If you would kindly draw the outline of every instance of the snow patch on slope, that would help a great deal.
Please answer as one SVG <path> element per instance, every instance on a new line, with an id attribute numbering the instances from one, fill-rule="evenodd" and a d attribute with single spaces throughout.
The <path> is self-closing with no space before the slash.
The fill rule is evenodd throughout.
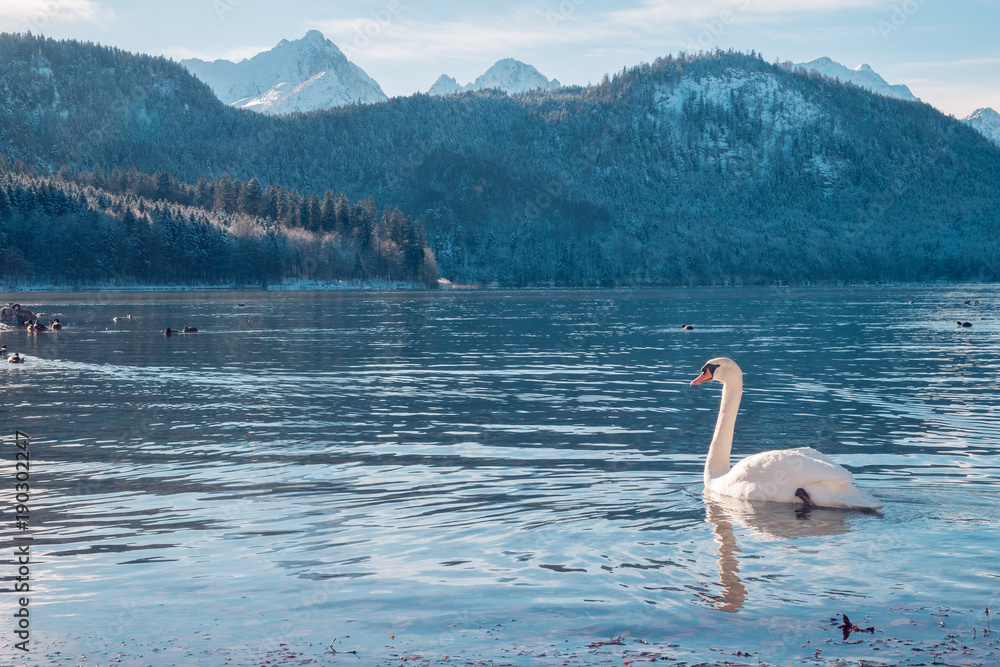
<path id="1" fill-rule="evenodd" d="M 761 73 L 734 73 L 731 77 L 721 78 L 709 76 L 698 79 L 689 78 L 683 80 L 676 86 L 660 88 L 656 95 L 656 107 L 662 113 L 681 115 L 686 105 L 707 105 L 731 107 L 734 99 L 738 100 L 751 116 L 759 118 L 762 123 L 779 132 L 811 122 L 820 118 L 823 113 L 820 107 L 806 100 L 799 92 L 783 88 L 773 76 Z"/>
<path id="2" fill-rule="evenodd" d="M 654 94 L 654 113 L 659 113 L 659 131 L 674 133 L 680 143 L 691 127 L 702 127 L 701 135 L 705 144 L 701 149 L 708 157 L 708 161 L 725 173 L 740 173 L 746 176 L 766 166 L 775 148 L 782 150 L 792 136 L 801 135 L 800 129 L 828 116 L 822 107 L 806 99 L 799 91 L 785 87 L 774 75 L 760 72 L 734 72 L 726 76 L 709 76 L 682 79 L 678 84 L 661 86 Z M 709 109 L 715 112 L 722 110 L 740 116 L 735 126 L 756 127 L 757 134 L 752 138 L 733 134 L 731 125 L 725 121 L 720 124 L 695 120 L 694 116 Z M 806 169 L 821 175 L 825 182 L 835 181 L 841 166 L 821 156 L 813 156 L 807 163 Z"/>

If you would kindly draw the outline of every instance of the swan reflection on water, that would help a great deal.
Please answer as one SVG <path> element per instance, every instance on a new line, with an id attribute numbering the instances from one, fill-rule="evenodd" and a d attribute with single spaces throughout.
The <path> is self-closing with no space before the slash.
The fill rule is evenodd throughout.
<path id="1" fill-rule="evenodd" d="M 783 541 L 806 537 L 830 536 L 848 533 L 851 529 L 846 519 L 854 514 L 840 510 L 816 508 L 804 509 L 781 503 L 747 501 L 705 491 L 706 522 L 710 524 L 718 550 L 719 583 L 722 589 L 722 595 L 702 595 L 703 599 L 720 611 L 735 613 L 742 609 L 747 597 L 747 591 L 740 578 L 737 554 L 741 552 L 733 532 L 734 525 L 744 529 L 752 536 L 763 541 Z"/>

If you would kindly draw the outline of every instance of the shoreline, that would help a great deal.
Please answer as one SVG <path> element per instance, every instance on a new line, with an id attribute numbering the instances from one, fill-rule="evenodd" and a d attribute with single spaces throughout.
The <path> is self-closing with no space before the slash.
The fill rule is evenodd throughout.
<path id="1" fill-rule="evenodd" d="M 663 285 L 658 284 L 606 286 L 529 285 L 519 287 L 490 284 L 460 284 L 441 278 L 435 286 L 402 281 L 373 280 L 369 281 L 322 281 L 297 279 L 266 285 L 211 284 L 207 283 L 189 284 L 63 284 L 25 285 L 0 283 L 0 294 L 33 293 L 144 292 L 226 292 L 361 291 L 505 291 L 527 292 L 548 291 L 587 291 L 604 292 L 656 290 L 660 289 L 693 290 L 742 289 L 806 290 L 873 289 L 887 288 L 906 289 L 951 288 L 984 288 L 1000 284 L 992 282 L 918 282 L 840 284 L 772 284 L 764 285 L 742 284 L 686 285 L 679 284 Z"/>
<path id="2" fill-rule="evenodd" d="M 4 284 L 0 285 L 0 294 L 61 292 L 65 293 L 106 292 L 257 292 L 280 291 L 393 290 L 432 290 L 437 288 L 419 284 L 399 281 L 329 281 L 296 280 L 262 286 L 254 285 L 186 284 L 182 285 L 160 284 L 128 285 L 104 284 L 62 284 L 28 285 Z"/>
<path id="3" fill-rule="evenodd" d="M 835 667 L 849 665 L 918 667 L 933 664 L 973 667 L 996 663 L 1000 653 L 997 630 L 989 630 L 983 611 L 930 604 L 891 606 L 853 618 L 873 627 L 844 630 L 843 604 L 831 604 L 829 615 L 800 617 L 793 609 L 760 620 L 756 633 L 735 629 L 722 618 L 716 632 L 691 634 L 693 628 L 675 627 L 650 636 L 627 627 L 556 632 L 532 627 L 516 618 L 504 623 L 470 623 L 441 628 L 438 635 L 386 628 L 337 632 L 308 636 L 273 637 L 263 641 L 217 636 L 211 629 L 196 637 L 165 634 L 157 637 L 114 639 L 99 636 L 55 637 L 45 631 L 27 664 L 69 667 L 114 653 L 117 663 L 131 664 L 185 664 L 223 656 L 219 663 L 289 665 L 334 664 L 338 658 L 365 665 L 431 667 L 438 665 L 504 665 L 508 667 L 612 665 L 662 664 L 677 667 L 772 667 L 795 664 Z"/>

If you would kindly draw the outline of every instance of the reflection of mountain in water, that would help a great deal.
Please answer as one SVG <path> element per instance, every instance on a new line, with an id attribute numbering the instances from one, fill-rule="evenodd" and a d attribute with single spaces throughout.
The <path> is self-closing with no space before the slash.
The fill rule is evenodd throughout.
<path id="1" fill-rule="evenodd" d="M 719 579 L 722 589 L 721 596 L 708 595 L 704 596 L 716 609 L 734 614 L 742 609 L 748 593 L 739 576 L 739 564 L 736 554 L 740 553 L 733 531 L 734 525 L 744 528 L 755 537 L 764 540 L 787 540 L 805 537 L 830 536 L 851 532 L 846 519 L 853 514 L 843 510 L 821 509 L 804 510 L 791 505 L 766 502 L 751 502 L 713 494 L 706 494 L 706 520 L 711 526 L 718 548 Z"/>

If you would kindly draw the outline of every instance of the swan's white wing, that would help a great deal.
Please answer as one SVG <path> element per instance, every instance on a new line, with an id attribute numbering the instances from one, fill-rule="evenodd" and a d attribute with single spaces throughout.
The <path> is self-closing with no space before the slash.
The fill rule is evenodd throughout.
<path id="1" fill-rule="evenodd" d="M 738 463 L 726 476 L 734 481 L 746 481 L 762 484 L 769 482 L 782 486 L 791 483 L 797 484 L 792 489 L 793 496 L 795 489 L 810 483 L 837 480 L 854 481 L 851 473 L 825 455 L 811 448 L 799 448 L 796 449 L 768 451 L 749 456 Z"/>
<path id="2" fill-rule="evenodd" d="M 798 488 L 806 489 L 815 505 L 829 507 L 881 507 L 877 500 L 854 486 L 852 474 L 825 455 L 811 448 L 794 449 L 763 452 L 743 459 L 727 474 L 711 481 L 710 489 L 716 493 L 751 500 L 762 500 L 791 503 L 802 503 L 795 493 Z"/>

